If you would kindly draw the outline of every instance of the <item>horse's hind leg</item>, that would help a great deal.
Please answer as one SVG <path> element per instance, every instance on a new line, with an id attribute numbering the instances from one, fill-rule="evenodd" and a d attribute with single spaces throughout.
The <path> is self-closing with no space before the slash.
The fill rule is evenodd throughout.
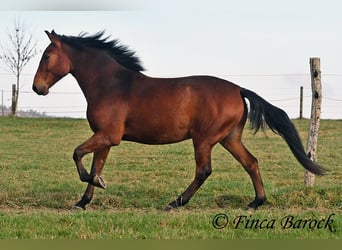
<path id="1" fill-rule="evenodd" d="M 234 132 L 219 143 L 233 155 L 236 160 L 240 162 L 246 171 L 249 175 L 252 181 L 254 187 L 255 193 L 255 199 L 247 207 L 256 209 L 266 201 L 266 197 L 261 177 L 259 170 L 258 163 L 257 159 L 245 148 L 241 141 L 241 134 L 236 131 Z"/>
<path id="2" fill-rule="evenodd" d="M 198 144 L 194 142 L 195 156 L 196 164 L 196 168 L 195 177 L 193 181 L 185 191 L 175 200 L 168 205 L 164 210 L 168 211 L 174 208 L 185 205 L 200 187 L 211 173 L 211 154 L 212 146 L 208 145 L 204 143 L 200 143 Z"/>

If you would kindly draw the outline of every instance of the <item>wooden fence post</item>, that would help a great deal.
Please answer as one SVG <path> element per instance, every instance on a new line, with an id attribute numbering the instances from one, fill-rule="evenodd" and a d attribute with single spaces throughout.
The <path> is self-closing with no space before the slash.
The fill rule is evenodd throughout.
<path id="1" fill-rule="evenodd" d="M 16 111 L 16 85 L 14 84 L 12 84 L 12 102 L 11 111 L 13 116 L 15 115 Z"/>
<path id="2" fill-rule="evenodd" d="M 321 110 L 322 94 L 321 78 L 320 63 L 320 58 L 310 58 L 310 68 L 311 78 L 312 96 L 311 117 L 307 147 L 307 154 L 309 158 L 313 161 L 317 161 L 316 151 L 317 153 L 317 143 L 320 121 Z M 306 186 L 313 186 L 315 178 L 314 174 L 306 170 L 305 169 L 304 178 L 304 182 Z"/>
<path id="3" fill-rule="evenodd" d="M 303 117 L 303 86 L 301 86 L 300 89 L 300 110 L 299 119 L 302 119 Z"/>

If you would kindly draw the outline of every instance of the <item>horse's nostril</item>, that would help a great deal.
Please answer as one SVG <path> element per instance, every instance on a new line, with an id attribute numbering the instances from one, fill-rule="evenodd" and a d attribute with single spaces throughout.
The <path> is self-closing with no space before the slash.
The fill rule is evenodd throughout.
<path id="1" fill-rule="evenodd" d="M 34 92 L 35 92 L 39 95 L 45 95 L 47 94 L 46 87 L 44 86 L 39 87 L 39 88 L 34 84 L 32 88 Z"/>

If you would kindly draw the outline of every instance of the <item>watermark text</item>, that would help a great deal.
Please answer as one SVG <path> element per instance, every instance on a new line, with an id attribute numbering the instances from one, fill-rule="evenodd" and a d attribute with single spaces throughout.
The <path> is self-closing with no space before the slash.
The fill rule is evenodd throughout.
<path id="1" fill-rule="evenodd" d="M 281 218 L 276 219 L 272 218 L 263 218 L 259 216 L 251 215 L 240 215 L 236 216 L 230 220 L 229 216 L 224 213 L 220 213 L 215 216 L 212 220 L 212 224 L 215 229 L 222 229 L 228 227 L 228 226 L 234 229 L 274 229 L 279 228 L 285 230 L 323 230 L 327 230 L 331 232 L 336 232 L 336 228 L 334 226 L 334 218 L 335 214 L 333 212 L 327 216 L 323 216 L 319 218 L 313 216 L 310 218 L 305 217 L 305 218 L 299 216 L 287 215 Z"/>

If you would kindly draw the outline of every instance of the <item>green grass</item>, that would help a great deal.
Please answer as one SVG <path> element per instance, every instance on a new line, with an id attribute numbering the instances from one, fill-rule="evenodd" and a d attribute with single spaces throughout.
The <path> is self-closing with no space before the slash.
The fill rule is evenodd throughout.
<path id="1" fill-rule="evenodd" d="M 247 128 L 244 134 L 244 144 L 258 159 L 268 199 L 267 203 L 255 212 L 242 210 L 254 197 L 254 191 L 249 178 L 237 161 L 219 145 L 213 149 L 213 173 L 185 207 L 169 213 L 160 210 L 178 196 L 192 181 L 194 174 L 194 158 L 191 140 L 177 144 L 160 146 L 151 146 L 125 142 L 116 148 L 112 148 L 103 173 L 108 187 L 104 190 L 96 189 L 93 200 L 89 205 L 87 212 L 74 212 L 68 211 L 81 196 L 87 184 L 80 182 L 71 156 L 75 147 L 92 135 L 86 120 L 68 119 L 36 119 L 0 118 L 0 238 L 40 239 L 63 238 L 95 239 L 108 238 L 186 239 L 201 238 L 226 239 L 249 238 L 275 239 L 302 238 L 318 239 L 323 238 L 341 238 L 342 234 L 342 167 L 342 120 L 322 120 L 318 145 L 318 162 L 330 170 L 326 176 L 316 178 L 316 182 L 313 188 L 303 187 L 303 168 L 297 163 L 284 141 L 278 136 L 270 132 L 253 135 Z M 323 219 L 334 213 L 334 225 L 336 232 L 318 229 L 282 229 L 280 225 L 282 218 L 288 215 L 292 215 L 299 219 Z M 276 220 L 276 225 L 274 229 L 244 228 L 234 229 L 233 219 L 240 215 L 245 215 L 257 219 Z M 215 229 L 212 225 L 213 218 L 220 213 L 228 214 L 230 221 L 224 229 Z M 305 146 L 308 132 L 308 120 L 294 120 Z M 91 156 L 87 156 L 84 161 L 88 168 L 91 162 Z"/>

